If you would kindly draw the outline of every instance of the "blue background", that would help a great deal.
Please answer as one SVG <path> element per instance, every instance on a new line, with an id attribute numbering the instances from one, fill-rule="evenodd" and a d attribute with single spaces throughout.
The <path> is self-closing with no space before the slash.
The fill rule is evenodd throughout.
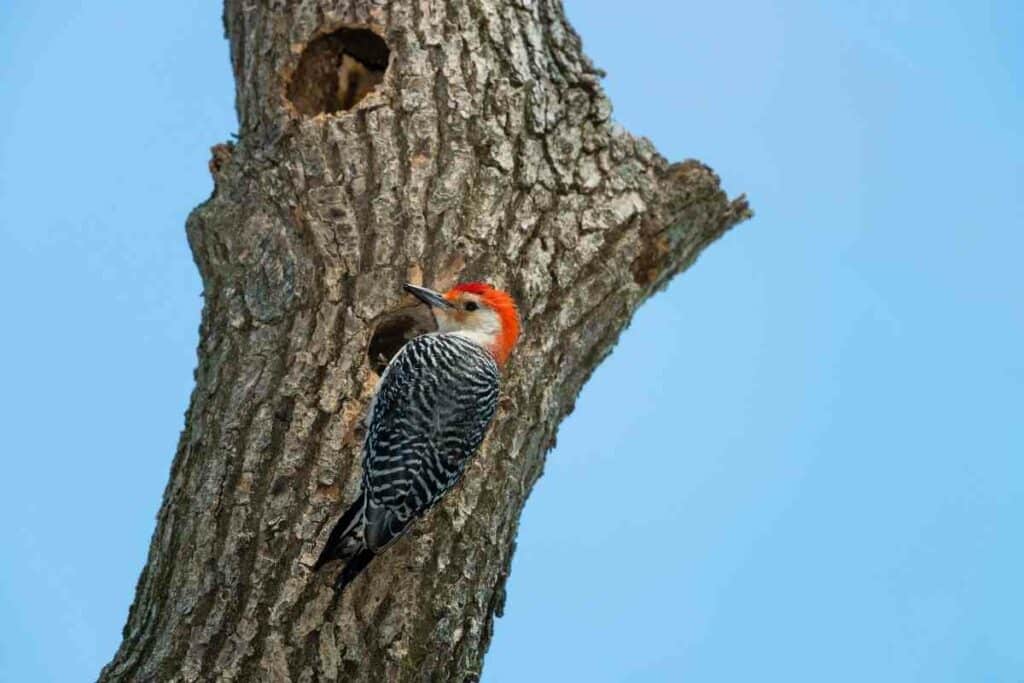
<path id="1" fill-rule="evenodd" d="M 647 304 L 583 392 L 523 516 L 507 604 L 486 663 L 485 680 L 694 681 L 1024 681 L 1024 306 L 1024 133 L 1024 3 L 1008 2 L 750 0 L 717 2 L 571 0 L 566 9 L 600 67 L 619 122 L 652 140 L 669 159 L 699 158 L 717 169 L 730 193 L 747 192 L 758 215 L 711 247 L 694 268 Z M 7 1 L 0 9 L 0 375 L 0 454 L 0 681 L 91 680 L 114 651 L 145 555 L 192 383 L 201 287 L 184 238 L 184 218 L 209 193 L 208 148 L 234 132 L 233 89 L 218 2 L 194 0 L 160 3 Z"/>

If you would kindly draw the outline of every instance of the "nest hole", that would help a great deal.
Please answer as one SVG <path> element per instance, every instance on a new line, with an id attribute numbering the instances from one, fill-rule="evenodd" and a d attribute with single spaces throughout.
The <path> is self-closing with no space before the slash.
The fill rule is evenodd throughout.
<path id="1" fill-rule="evenodd" d="M 390 50 L 382 37 L 370 30 L 362 28 L 341 28 L 333 32 L 316 38 L 307 45 L 300 58 L 298 66 L 287 88 L 287 97 L 298 112 L 306 116 L 349 110 L 377 88 L 382 81 L 389 64 Z"/>
<path id="2" fill-rule="evenodd" d="M 426 306 L 419 305 L 399 309 L 384 316 L 377 325 L 369 343 L 367 354 L 370 367 L 377 375 L 381 375 L 389 362 L 407 342 L 416 337 L 436 330 L 436 323 Z"/>

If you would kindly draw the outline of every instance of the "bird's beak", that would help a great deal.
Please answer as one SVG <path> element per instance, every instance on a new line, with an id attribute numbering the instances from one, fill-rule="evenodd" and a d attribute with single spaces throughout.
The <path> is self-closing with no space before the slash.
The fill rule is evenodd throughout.
<path id="1" fill-rule="evenodd" d="M 411 293 L 421 301 L 429 306 L 443 308 L 455 308 L 442 294 L 430 289 L 406 283 L 404 286 L 405 291 Z"/>

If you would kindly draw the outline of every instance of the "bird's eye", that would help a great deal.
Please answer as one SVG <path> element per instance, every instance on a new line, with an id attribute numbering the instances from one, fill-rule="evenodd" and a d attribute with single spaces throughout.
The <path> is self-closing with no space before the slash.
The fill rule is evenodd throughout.
<path id="1" fill-rule="evenodd" d="M 474 301 L 470 301 L 465 304 L 465 311 L 474 311 L 478 309 L 479 305 Z"/>

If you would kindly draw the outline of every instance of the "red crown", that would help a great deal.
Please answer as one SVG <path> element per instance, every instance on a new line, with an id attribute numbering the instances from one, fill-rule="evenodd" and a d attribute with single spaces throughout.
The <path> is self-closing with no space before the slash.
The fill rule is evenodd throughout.
<path id="1" fill-rule="evenodd" d="M 503 364 L 507 358 L 516 342 L 520 331 L 520 322 L 516 305 L 511 296 L 487 283 L 479 282 L 467 282 L 457 284 L 445 295 L 450 298 L 461 292 L 477 295 L 499 315 L 502 323 L 501 335 L 496 347 L 492 350 L 499 364 Z"/>
<path id="2" fill-rule="evenodd" d="M 456 284 L 452 289 L 455 291 L 459 291 L 482 295 L 494 289 L 490 284 L 479 282 L 468 282 Z"/>

